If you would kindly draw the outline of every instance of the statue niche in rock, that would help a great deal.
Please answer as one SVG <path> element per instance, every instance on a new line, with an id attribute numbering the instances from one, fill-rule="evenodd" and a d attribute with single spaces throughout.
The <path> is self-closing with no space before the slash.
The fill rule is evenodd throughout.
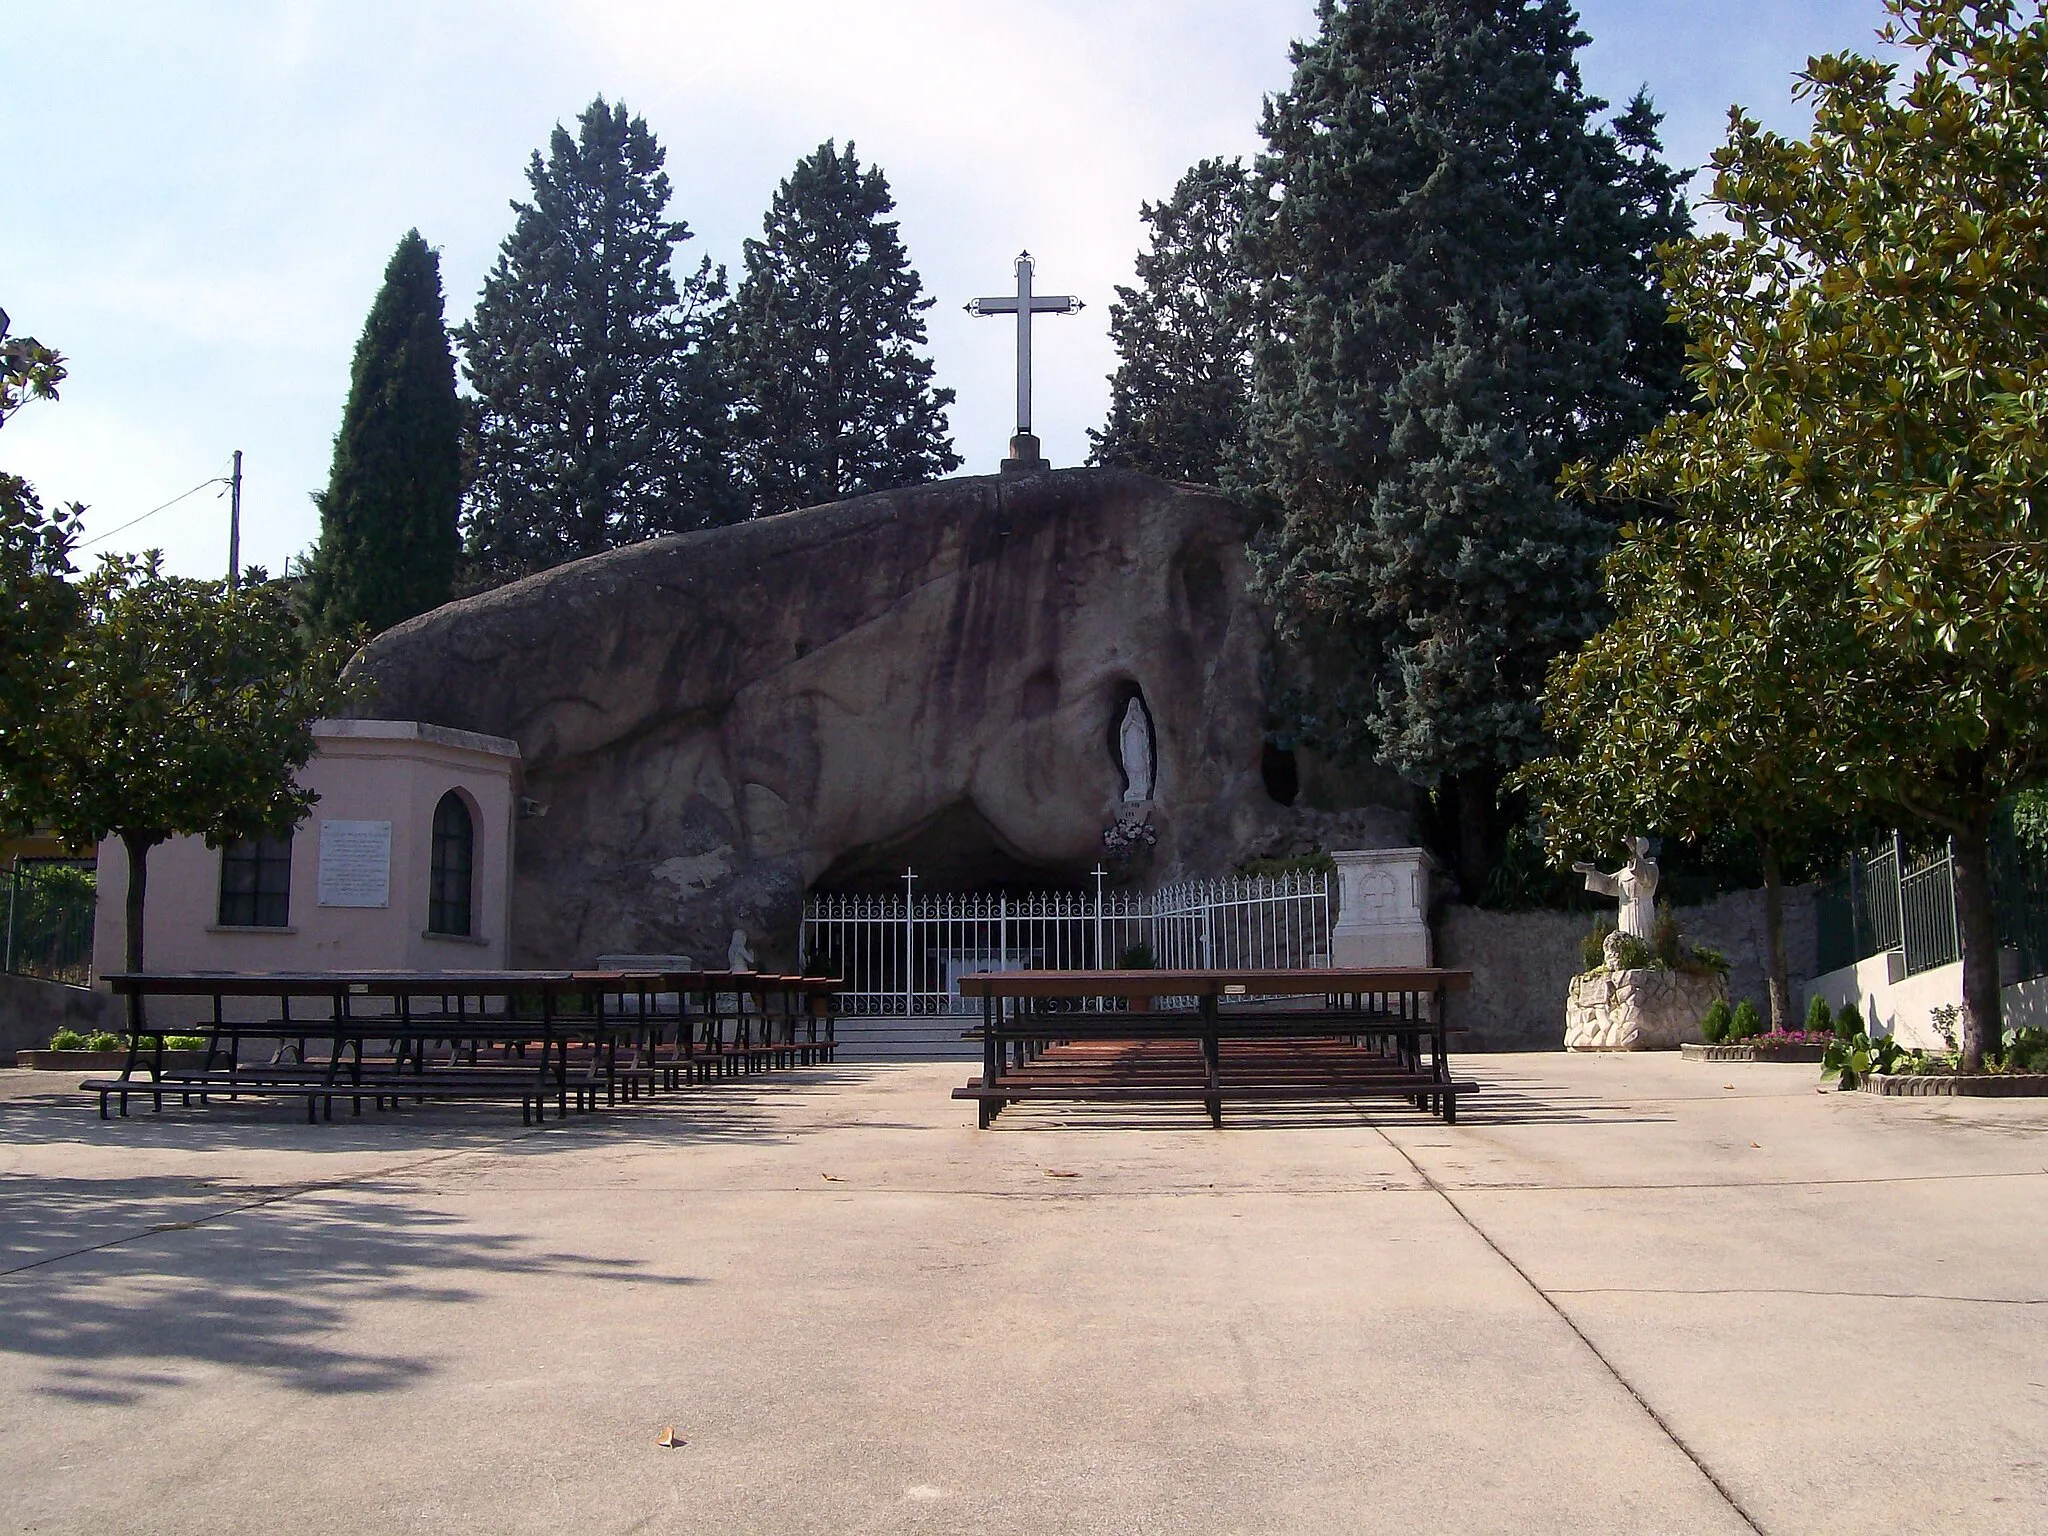
<path id="1" fill-rule="evenodd" d="M 1628 861 L 1611 875 L 1586 862 L 1573 865 L 1586 878 L 1586 889 L 1616 898 L 1619 904 L 1617 928 L 1602 940 L 1602 964 L 1572 979 L 1567 998 L 1565 1045 L 1570 1051 L 1672 1049 L 1701 1039 L 1700 1024 L 1711 1003 L 1726 996 L 1726 982 L 1718 956 L 1682 944 L 1673 925 L 1660 945 L 1655 897 L 1659 874 L 1647 837 L 1628 838 Z"/>

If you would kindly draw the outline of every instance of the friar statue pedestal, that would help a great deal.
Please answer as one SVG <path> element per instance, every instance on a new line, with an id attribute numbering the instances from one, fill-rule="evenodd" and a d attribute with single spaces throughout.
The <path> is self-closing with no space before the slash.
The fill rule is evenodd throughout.
<path id="1" fill-rule="evenodd" d="M 1338 914 L 1331 932 L 1331 964 L 1344 968 L 1427 967 L 1433 964 L 1433 947 L 1428 922 L 1430 873 L 1435 863 L 1426 849 L 1410 847 L 1334 852 L 1339 886 Z"/>

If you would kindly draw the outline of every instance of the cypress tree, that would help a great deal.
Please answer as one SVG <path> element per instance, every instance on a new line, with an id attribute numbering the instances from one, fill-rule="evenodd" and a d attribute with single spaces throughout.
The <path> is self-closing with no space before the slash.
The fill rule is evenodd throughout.
<path id="1" fill-rule="evenodd" d="M 933 364 L 916 350 L 927 342 L 923 313 L 931 307 L 888 213 L 896 206 L 880 167 L 861 168 L 852 142 L 842 154 L 830 140 L 799 163 L 777 190 L 763 222 L 763 238 L 744 243 L 745 275 L 734 298 L 728 370 L 739 401 L 735 433 L 757 513 L 772 513 L 926 481 L 958 467 L 944 413 L 955 392 L 932 388 Z"/>
<path id="2" fill-rule="evenodd" d="M 1251 182 L 1240 160 L 1206 159 L 1185 173 L 1167 202 L 1141 205 L 1141 217 L 1150 228 L 1150 247 L 1136 258 L 1137 288 L 1119 285 L 1109 328 L 1121 362 L 1111 378 L 1111 406 L 1104 429 L 1090 432 L 1093 463 L 1142 470 L 1162 477 L 1213 485 L 1243 441 L 1251 391 L 1251 292 L 1238 246 Z"/>
<path id="3" fill-rule="evenodd" d="M 1665 414 L 1681 381 L 1682 339 L 1669 327 L 1653 264 L 1656 247 L 1689 229 L 1681 176 L 1660 162 L 1656 114 L 1642 95 L 1604 127 L 1605 103 L 1584 93 L 1574 57 L 1587 40 L 1570 0 L 1320 0 L 1320 35 L 1295 47 L 1291 88 L 1267 104 L 1247 251 L 1263 311 L 1278 318 L 1256 346 L 1255 463 L 1246 487 L 1273 519 L 1259 557 L 1259 581 L 1310 658 L 1312 681 L 1296 701 L 1300 735 L 1345 757 L 1376 758 L 1437 793 L 1456 826 L 1459 874 L 1474 891 L 1500 846 L 1500 777 L 1541 748 L 1540 689 L 1548 660 L 1582 642 L 1601 621 L 1599 563 L 1611 539 L 1610 514 L 1557 488 L 1564 465 L 1607 458 Z"/>
<path id="4" fill-rule="evenodd" d="M 343 635 L 362 625 L 379 632 L 449 600 L 454 586 L 461 487 L 461 419 L 437 256 L 414 228 L 402 238 L 388 264 L 356 349 L 342 425 L 336 437 L 329 485 L 314 497 L 321 514 L 321 538 L 307 565 L 305 601 L 316 630 Z"/>
<path id="5" fill-rule="evenodd" d="M 707 339 L 725 295 L 724 274 L 705 261 L 678 287 L 672 268 L 676 248 L 691 235 L 686 223 L 666 217 L 671 192 L 663 151 L 643 119 L 599 97 L 579 116 L 575 138 L 557 124 L 545 160 L 535 151 L 527 171 L 532 201 L 512 204 L 517 218 L 484 285 L 474 317 L 459 330 L 467 376 L 477 396 L 469 438 L 474 467 L 466 507 L 465 540 L 474 582 L 503 580 L 639 540 L 731 520 L 745 511 L 734 491 L 725 439 L 727 408 Z"/>

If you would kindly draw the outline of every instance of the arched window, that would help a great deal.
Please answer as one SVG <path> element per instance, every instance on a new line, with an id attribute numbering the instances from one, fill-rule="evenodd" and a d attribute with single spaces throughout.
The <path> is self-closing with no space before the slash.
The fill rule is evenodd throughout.
<path id="1" fill-rule="evenodd" d="M 430 933 L 464 937 L 471 935 L 471 890 L 474 835 L 472 816 L 461 795 L 451 789 L 438 802 L 433 818 L 428 929 Z"/>

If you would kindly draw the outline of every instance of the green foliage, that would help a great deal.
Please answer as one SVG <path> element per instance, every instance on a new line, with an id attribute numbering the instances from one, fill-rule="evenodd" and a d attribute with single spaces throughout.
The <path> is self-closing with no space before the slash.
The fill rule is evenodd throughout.
<path id="1" fill-rule="evenodd" d="M 1556 483 L 1565 463 L 1611 453 L 1662 416 L 1679 381 L 1680 350 L 1652 270 L 1654 249 L 1689 227 L 1680 177 L 1659 160 L 1655 113 L 1643 98 L 1603 127 L 1604 103 L 1584 94 L 1574 58 L 1586 39 L 1567 0 L 1501 7 L 1460 0 L 1333 0 L 1321 6 L 1319 34 L 1295 47 L 1292 84 L 1268 103 L 1244 248 L 1260 315 L 1246 493 L 1269 521 L 1256 555 L 1257 580 L 1290 637 L 1310 656 L 1312 681 L 1294 735 L 1342 759 L 1380 759 L 1420 785 L 1447 787 L 1460 816 L 1460 879 L 1477 892 L 1491 860 L 1497 776 L 1543 747 L 1538 695 L 1547 661 L 1587 639 L 1599 621 L 1598 563 L 1610 540 L 1607 518 Z"/>
<path id="2" fill-rule="evenodd" d="M 449 600 L 453 594 L 458 552 L 462 465 L 462 411 L 456 395 L 454 362 L 445 322 L 439 258 L 414 229 L 401 239 L 389 263 L 355 351 L 350 388 L 327 487 L 316 499 L 321 515 L 321 537 L 306 570 L 306 602 L 314 624 L 327 634 L 377 633 Z"/>
<path id="3" fill-rule="evenodd" d="M 85 1037 L 84 1049 L 96 1051 L 110 1051 L 127 1049 L 128 1041 L 126 1036 L 104 1031 L 97 1031 Z"/>
<path id="4" fill-rule="evenodd" d="M 1616 930 L 1613 917 L 1603 915 L 1596 920 L 1591 928 L 1580 940 L 1582 971 L 1589 972 L 1600 970 L 1605 964 L 1604 946 L 1607 936 Z"/>
<path id="5" fill-rule="evenodd" d="M 1834 1023 L 1834 1033 L 1838 1039 L 1848 1040 L 1865 1031 L 1865 1021 L 1858 1004 L 1846 1001 L 1837 1012 Z"/>
<path id="6" fill-rule="evenodd" d="M 1730 1006 L 1724 998 L 1715 998 L 1710 1004 L 1702 1018 L 1700 1026 L 1703 1038 L 1707 1044 L 1720 1044 L 1728 1040 L 1731 1024 Z"/>
<path id="7" fill-rule="evenodd" d="M 69 1028 L 57 1031 L 50 1040 L 49 1048 L 53 1050 L 77 1050 L 85 1048 L 86 1036 Z"/>
<path id="8" fill-rule="evenodd" d="M 1736 1004 L 1732 1012 L 1727 1036 L 1731 1043 L 1738 1043 L 1764 1033 L 1765 1026 L 1759 1010 L 1751 1001 L 1744 999 Z"/>
<path id="9" fill-rule="evenodd" d="M 199 1035 L 169 1035 L 164 1038 L 164 1046 L 166 1050 L 204 1050 L 208 1044 L 207 1037 Z"/>
<path id="10" fill-rule="evenodd" d="M 1183 175 L 1168 202 L 1141 204 L 1140 215 L 1150 232 L 1149 248 L 1136 257 L 1137 288 L 1119 285 L 1110 312 L 1110 332 L 1120 360 L 1111 382 L 1110 414 L 1101 432 L 1091 430 L 1091 463 L 1136 469 L 1170 479 L 1212 485 L 1219 483 L 1226 463 L 1241 459 L 1251 392 L 1252 295 L 1238 245 L 1252 189 L 1241 160 L 1204 159 Z"/>
<path id="11" fill-rule="evenodd" d="M 1675 915 L 1668 901 L 1660 900 L 1656 903 L 1649 946 L 1652 956 L 1656 963 L 1666 968 L 1675 968 L 1681 960 L 1680 930 Z"/>
<path id="12" fill-rule="evenodd" d="M 1119 957 L 1118 968 L 1125 970 L 1147 970 L 1156 968 L 1156 961 L 1154 953 L 1150 945 L 1139 941 L 1127 947 Z"/>
<path id="13" fill-rule="evenodd" d="M 932 306 L 901 242 L 888 183 L 880 167 L 861 168 L 852 142 L 842 154 L 830 140 L 802 160 L 778 188 L 763 222 L 763 239 L 744 242 L 744 274 L 732 306 L 724 358 L 737 401 L 736 443 L 756 514 L 774 513 L 931 480 L 960 466 L 945 420 L 955 392 L 932 387 L 933 363 L 919 352 L 928 339 L 923 314 Z"/>
<path id="14" fill-rule="evenodd" d="M 68 580 L 82 509 L 74 504 L 48 512 L 32 486 L 22 478 L 0 470 L 0 828 L 20 828 L 32 818 L 32 803 L 42 762 L 36 735 L 61 696 L 61 647 L 77 618 L 77 597 Z M 58 354 L 30 337 L 10 337 L 6 313 L 0 310 L 0 426 L 29 400 L 55 400 L 66 370 Z"/>
<path id="15" fill-rule="evenodd" d="M 1841 1091 L 1854 1091 L 1873 1071 L 1873 1045 L 1866 1035 L 1859 1033 L 1849 1037 L 1838 1037 L 1829 1043 L 1823 1057 L 1823 1081 L 1836 1081 Z"/>
<path id="16" fill-rule="evenodd" d="M 1729 227 L 1670 248 L 1664 276 L 1691 341 L 1688 372 L 1704 408 L 1668 419 L 1608 471 L 1615 494 L 1667 503 L 1680 515 L 1668 534 L 1644 533 L 1646 555 L 1675 542 L 1705 614 L 1748 593 L 1749 607 L 1793 606 L 1805 628 L 1745 620 L 1745 633 L 1783 641 L 1774 666 L 1813 695 L 1814 716 L 1794 758 L 1798 780 L 1837 783 L 1865 804 L 1896 809 L 1954 839 L 1964 974 L 1963 1060 L 1974 1068 L 2000 1039 L 1997 937 L 1988 884 L 1988 839 L 1998 803 L 2048 772 L 2048 437 L 2040 404 L 2048 372 L 2048 16 L 2033 8 L 1936 0 L 1889 0 L 1888 41 L 1913 63 L 1909 82 L 1896 64 L 1842 53 L 1812 60 L 1798 87 L 1815 112 L 1809 138 L 1788 141 L 1737 111 L 1715 163 L 1713 198 Z M 1770 647 L 1745 639 L 1732 656 L 1764 651 L 1733 697 L 1759 687 Z M 1703 650 L 1709 682 L 1727 676 L 1728 662 Z M 1681 693 L 1696 686 L 1690 662 L 1674 678 Z M 1768 717 L 1750 700 L 1737 716 Z"/>
<path id="17" fill-rule="evenodd" d="M 1650 946 L 1640 937 L 1629 934 L 1619 934 L 1614 941 L 1615 965 L 1619 970 L 1633 970 L 1654 968 L 1656 961 Z"/>
<path id="18" fill-rule="evenodd" d="M 2030 1073 L 2048 1072 L 2048 1030 L 2035 1027 L 2023 1027 L 2008 1032 L 2002 1058 L 2009 1070 Z"/>
<path id="19" fill-rule="evenodd" d="M 128 968 L 141 968 L 140 899 L 148 850 L 172 836 L 199 835 L 216 844 L 291 827 L 306 814 L 315 798 L 294 780 L 313 752 L 310 721 L 332 711 L 347 694 L 339 678 L 348 642 L 309 640 L 297 622 L 290 588 L 253 569 L 240 586 L 166 576 L 155 552 L 146 557 L 110 556 L 77 584 L 81 616 L 64 649 L 64 706 L 43 720 L 37 734 L 39 790 L 31 805 L 36 817 L 76 847 L 119 835 L 130 859 Z"/>
<path id="20" fill-rule="evenodd" d="M 1700 974 L 1727 976 L 1730 970 L 1730 962 L 1721 952 L 1707 945 L 1694 944 L 1686 946 L 1678 968 Z"/>
<path id="21" fill-rule="evenodd" d="M 1802 1030 L 1809 1035 L 1828 1035 L 1835 1032 L 1835 1020 L 1833 1011 L 1822 996 L 1816 994 L 1810 998 Z"/>
<path id="22" fill-rule="evenodd" d="M 685 223 L 666 217 L 670 191 L 662 150 L 642 119 L 599 98 L 578 118 L 576 138 L 557 125 L 545 161 L 536 151 L 527 170 L 533 201 L 515 204 L 516 218 L 470 320 L 458 330 L 467 377 L 476 394 L 467 444 L 474 466 L 464 517 L 466 555 L 474 582 L 500 581 L 649 537 L 735 520 L 746 514 L 726 444 L 727 396 L 717 364 L 716 311 L 725 294 L 724 274 L 706 261 L 678 287 L 670 270 L 677 246 L 691 235 Z"/>

